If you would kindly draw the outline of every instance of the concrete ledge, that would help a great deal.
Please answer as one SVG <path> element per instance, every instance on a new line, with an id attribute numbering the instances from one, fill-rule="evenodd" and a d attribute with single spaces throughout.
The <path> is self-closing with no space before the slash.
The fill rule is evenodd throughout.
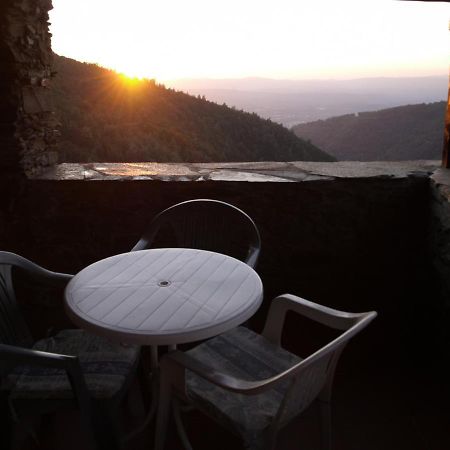
<path id="1" fill-rule="evenodd" d="M 32 179 L 51 180 L 146 180 L 171 181 L 231 181 L 254 182 L 293 182 L 323 180 L 329 180 L 341 178 L 405 178 L 411 176 L 430 176 L 440 165 L 440 161 L 417 160 L 419 161 L 384 162 L 306 162 L 302 161 L 294 162 L 259 162 L 237 163 L 101 163 L 90 163 L 78 164 L 66 163 L 60 164 Z"/>

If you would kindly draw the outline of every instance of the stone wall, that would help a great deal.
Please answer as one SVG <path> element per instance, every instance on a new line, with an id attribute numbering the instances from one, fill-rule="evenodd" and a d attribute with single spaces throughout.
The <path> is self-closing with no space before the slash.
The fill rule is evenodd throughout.
<path id="1" fill-rule="evenodd" d="M 50 35 L 48 31 L 48 12 L 52 7 L 51 0 L 2 0 L 0 8 L 0 27 L 1 31 L 0 50 L 0 68 L 1 74 L 0 93 L 2 97 L 2 105 L 0 109 L 0 140 L 2 151 L 0 170 L 3 175 L 16 174 L 35 175 L 43 169 L 56 163 L 56 154 L 55 150 L 58 123 L 52 110 L 49 87 L 51 75 L 51 50 Z"/>
<path id="2" fill-rule="evenodd" d="M 447 349 L 450 342 L 450 330 L 448 326 L 450 319 L 450 175 L 449 170 L 441 169 L 435 172 L 431 178 L 430 201 L 431 212 L 430 233 L 430 258 L 436 277 L 436 285 L 439 290 L 439 299 L 440 303 L 439 308 L 442 334 L 442 340 L 446 343 Z"/>

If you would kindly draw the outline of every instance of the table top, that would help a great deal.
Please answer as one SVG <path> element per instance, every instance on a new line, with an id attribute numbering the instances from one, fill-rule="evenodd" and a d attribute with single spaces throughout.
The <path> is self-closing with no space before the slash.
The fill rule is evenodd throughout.
<path id="1" fill-rule="evenodd" d="M 234 258 L 222 254 L 196 249 L 171 248 L 143 250 L 116 255 L 97 262 L 85 268 L 70 281 L 65 290 L 65 309 L 72 321 L 79 326 L 91 332 L 121 342 L 145 345 L 169 345 L 195 341 L 218 335 L 244 322 L 254 314 L 262 302 L 262 283 L 256 272 L 246 264 Z"/>

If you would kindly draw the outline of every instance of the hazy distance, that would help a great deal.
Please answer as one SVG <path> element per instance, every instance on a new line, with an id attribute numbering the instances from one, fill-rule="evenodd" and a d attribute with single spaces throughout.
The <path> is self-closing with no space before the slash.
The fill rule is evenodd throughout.
<path id="1" fill-rule="evenodd" d="M 220 104 L 225 103 L 230 106 L 250 112 L 254 112 L 261 116 L 290 127 L 297 124 L 347 114 L 384 109 L 390 107 L 422 103 L 430 103 L 447 99 L 448 76 L 430 76 L 428 77 L 367 78 L 343 80 L 280 80 L 265 78 L 217 79 L 184 79 L 165 82 L 166 86 L 197 96 L 204 96 L 209 100 Z"/>

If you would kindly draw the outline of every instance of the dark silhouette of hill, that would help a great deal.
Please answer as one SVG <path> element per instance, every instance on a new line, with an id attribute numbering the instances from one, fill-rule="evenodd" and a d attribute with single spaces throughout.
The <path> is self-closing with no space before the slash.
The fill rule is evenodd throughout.
<path id="1" fill-rule="evenodd" d="M 339 160 L 371 161 L 382 160 L 392 161 L 396 160 L 441 159 L 443 140 L 443 124 L 446 107 L 446 102 L 434 102 L 436 103 L 410 105 L 386 109 L 378 111 L 347 115 L 296 125 L 292 129 L 298 136 L 311 141 Z"/>
<path id="2" fill-rule="evenodd" d="M 330 161 L 334 159 L 310 143 L 304 141 L 283 126 L 261 118 L 253 113 L 247 113 L 164 87 L 151 80 L 128 80 L 114 71 L 55 55 L 54 64 L 55 76 L 53 80 L 54 108 L 61 122 L 60 162 L 88 162 L 92 161 L 127 162 L 149 161 L 164 162 L 218 162 L 271 160 L 276 161 L 303 160 L 312 161 Z"/>

